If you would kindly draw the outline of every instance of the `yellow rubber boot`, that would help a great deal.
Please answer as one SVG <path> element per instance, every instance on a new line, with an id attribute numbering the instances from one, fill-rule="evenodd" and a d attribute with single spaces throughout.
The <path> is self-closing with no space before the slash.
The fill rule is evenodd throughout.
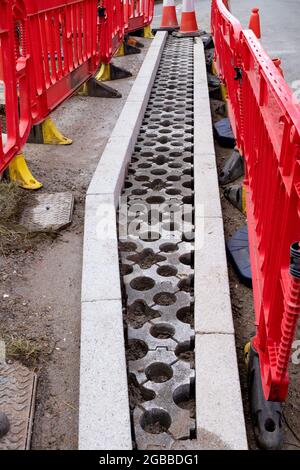
<path id="1" fill-rule="evenodd" d="M 125 44 L 123 41 L 122 43 L 114 55 L 114 57 L 121 57 L 125 56 Z"/>
<path id="2" fill-rule="evenodd" d="M 213 59 L 212 66 L 212 74 L 216 76 L 218 76 L 218 72 L 217 70 L 216 63 Z"/>
<path id="3" fill-rule="evenodd" d="M 101 66 L 95 77 L 97 81 L 107 81 L 111 80 L 110 65 L 111 64 L 101 64 Z"/>
<path id="4" fill-rule="evenodd" d="M 152 34 L 151 26 L 149 25 L 145 27 L 144 26 L 143 33 L 143 37 L 149 39 L 153 39 L 154 37 L 153 32 Z"/>
<path id="5" fill-rule="evenodd" d="M 43 140 L 44 144 L 57 145 L 68 145 L 72 144 L 72 140 L 66 137 L 59 131 L 54 123 L 51 118 L 47 118 L 42 124 L 42 128 Z"/>
<path id="6" fill-rule="evenodd" d="M 88 88 L 87 83 L 84 83 L 79 89 L 76 94 L 80 96 L 88 96 Z"/>
<path id="7" fill-rule="evenodd" d="M 244 359 L 246 367 L 248 368 L 249 362 L 249 358 L 251 346 L 251 342 L 249 342 L 245 345 L 244 350 Z"/>
<path id="8" fill-rule="evenodd" d="M 23 154 L 18 154 L 12 161 L 9 166 L 9 176 L 10 180 L 16 183 L 19 187 L 30 190 L 35 190 L 40 189 L 43 185 L 33 177 L 27 165 L 25 158 Z"/>

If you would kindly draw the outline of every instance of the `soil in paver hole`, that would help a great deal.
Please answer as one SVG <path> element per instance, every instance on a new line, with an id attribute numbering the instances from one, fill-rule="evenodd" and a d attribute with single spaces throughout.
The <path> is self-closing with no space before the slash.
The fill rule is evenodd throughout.
<path id="1" fill-rule="evenodd" d="M 171 378 L 167 375 L 161 374 L 162 375 L 157 375 L 155 378 L 155 382 L 158 383 L 162 383 L 166 382 Z"/>
<path id="2" fill-rule="evenodd" d="M 179 354 L 178 357 L 179 359 L 190 363 L 192 369 L 196 368 L 195 367 L 195 353 L 192 351 L 187 351 Z"/>
<path id="3" fill-rule="evenodd" d="M 157 422 L 153 424 L 146 424 L 144 430 L 147 432 L 153 434 L 160 434 L 168 431 L 168 428 L 159 422 Z"/>
<path id="4" fill-rule="evenodd" d="M 145 183 L 144 186 L 150 188 L 148 189 L 152 189 L 154 191 L 159 191 L 165 188 L 166 188 L 166 182 L 162 180 L 158 179 L 157 179 L 149 183 Z"/>
<path id="5" fill-rule="evenodd" d="M 182 322 L 188 324 L 190 324 L 193 329 L 194 327 L 194 304 L 193 304 L 189 307 L 184 307 L 177 312 L 177 318 Z"/>
<path id="6" fill-rule="evenodd" d="M 137 247 L 135 243 L 131 242 L 120 242 L 119 245 L 120 251 L 123 252 L 131 252 L 135 251 Z"/>
<path id="7" fill-rule="evenodd" d="M 178 284 L 178 286 L 180 290 L 188 293 L 192 293 L 194 290 L 194 281 L 193 276 L 186 278 L 181 280 Z"/>
<path id="8" fill-rule="evenodd" d="M 136 377 L 132 374 L 130 374 L 128 379 L 129 395 L 130 408 L 133 410 L 136 406 L 146 401 L 147 401 L 151 400 L 155 398 L 155 392 L 152 391 L 145 388 L 138 384 Z"/>
<path id="9" fill-rule="evenodd" d="M 191 411 L 190 412 L 190 417 L 192 418 L 196 418 L 196 407 L 195 398 L 190 398 L 190 399 L 179 402 L 177 404 L 180 408 Z"/>
<path id="10" fill-rule="evenodd" d="M 128 256 L 127 259 L 136 263 L 140 266 L 141 269 L 148 269 L 152 267 L 155 264 L 166 260 L 166 258 L 160 255 L 153 252 L 153 250 L 149 249 L 144 249 L 141 253 Z"/>
<path id="11" fill-rule="evenodd" d="M 161 339 L 167 339 L 173 336 L 169 333 L 161 333 L 157 335 L 156 334 L 156 338 Z"/>
<path id="12" fill-rule="evenodd" d="M 147 345 L 141 341 L 137 340 L 132 340 L 128 342 L 128 346 L 126 351 L 127 361 L 136 360 L 143 358 L 147 353 L 148 351 Z"/>
<path id="13" fill-rule="evenodd" d="M 152 309 L 147 305 L 145 301 L 141 300 L 136 300 L 132 305 L 128 307 L 127 316 L 127 320 L 130 325 L 134 328 L 140 328 L 151 319 L 158 318 L 160 317 L 160 313 L 156 310 Z"/>
<path id="14" fill-rule="evenodd" d="M 145 291 L 150 290 L 154 287 L 155 283 L 156 282 L 152 279 L 145 276 L 141 276 L 143 277 L 138 277 L 131 280 L 130 285 L 133 289 L 140 291 Z"/>
<path id="15" fill-rule="evenodd" d="M 175 303 L 176 299 L 176 297 L 174 294 L 168 293 L 160 293 L 156 295 L 154 299 L 155 303 L 162 306 L 167 306 L 172 304 Z"/>

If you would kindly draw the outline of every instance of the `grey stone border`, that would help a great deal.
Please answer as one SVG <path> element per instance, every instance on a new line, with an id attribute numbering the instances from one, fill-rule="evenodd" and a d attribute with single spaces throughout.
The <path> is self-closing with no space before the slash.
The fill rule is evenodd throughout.
<path id="1" fill-rule="evenodd" d="M 82 291 L 80 393 L 79 418 L 79 450 L 130 450 L 132 446 L 131 426 L 130 422 L 122 306 L 118 252 L 118 238 L 116 220 L 116 212 L 129 160 L 133 151 L 142 121 L 167 37 L 167 32 L 158 32 L 153 41 L 97 167 L 87 192 L 86 203 L 83 257 Z"/>
<path id="2" fill-rule="evenodd" d="M 194 49 L 195 56 L 194 75 L 194 162 L 195 196 L 195 310 L 196 401 L 197 433 L 200 443 L 202 435 L 214 435 L 219 449 L 248 449 L 238 370 L 226 257 L 223 224 L 218 182 L 211 117 L 204 49 L 201 39 L 196 39 Z"/>

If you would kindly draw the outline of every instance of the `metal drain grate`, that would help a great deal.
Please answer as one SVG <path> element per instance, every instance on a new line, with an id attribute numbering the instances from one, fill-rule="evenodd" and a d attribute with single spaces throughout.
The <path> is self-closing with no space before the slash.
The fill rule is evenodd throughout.
<path id="1" fill-rule="evenodd" d="M 0 363 L 0 411 L 4 413 L 7 417 L 10 425 L 8 433 L 3 436 L 0 440 L 0 450 L 27 450 L 30 446 L 31 432 L 33 419 L 37 377 L 35 373 L 18 363 L 10 364 Z"/>
<path id="2" fill-rule="evenodd" d="M 26 227 L 30 231 L 57 231 L 69 225 L 72 221 L 72 217 L 74 205 L 74 197 L 71 193 L 66 192 L 62 193 L 46 194 L 48 193 L 35 194 L 24 209 L 20 218 L 20 224 Z"/>
<path id="3" fill-rule="evenodd" d="M 194 286 L 193 265 L 194 236 L 193 213 L 194 200 L 193 189 L 193 38 L 178 39 L 170 36 L 167 41 L 128 171 L 119 212 L 119 246 L 122 268 L 128 342 L 128 364 L 130 379 L 130 399 L 133 416 L 135 439 L 138 449 L 170 449 L 176 440 L 192 438 L 195 428 L 194 403 L 194 369 L 193 290 Z"/>

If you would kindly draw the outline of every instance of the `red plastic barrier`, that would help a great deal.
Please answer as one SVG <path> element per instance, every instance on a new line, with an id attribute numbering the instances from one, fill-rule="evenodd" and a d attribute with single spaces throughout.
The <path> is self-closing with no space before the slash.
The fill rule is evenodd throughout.
<path id="1" fill-rule="evenodd" d="M 293 267 L 296 258 L 300 256 L 299 244 L 295 242 L 300 240 L 300 113 L 299 106 L 294 103 L 292 93 L 281 74 L 263 49 L 252 31 L 241 31 L 239 23 L 226 9 L 221 0 L 212 0 L 212 28 L 216 49 L 217 68 L 227 87 L 231 121 L 245 159 L 246 174 L 245 181 L 247 196 L 247 213 L 253 288 L 257 333 L 252 344 L 259 355 L 262 384 L 266 399 L 273 401 L 284 401 L 288 391 L 288 368 L 293 340 L 300 311 L 300 269 Z M 291 261 L 290 252 L 292 244 L 295 258 Z"/>
<path id="2" fill-rule="evenodd" d="M 40 123 L 57 107 L 70 96 L 84 83 L 94 75 L 101 63 L 109 63 L 114 54 L 120 46 L 124 38 L 125 28 L 127 32 L 146 26 L 153 20 L 154 0 L 125 1 L 121 0 L 0 0 L 0 64 L 6 64 L 6 67 L 0 67 L 0 80 L 4 81 L 5 95 L 5 107 L 7 127 L 7 143 L 0 141 L 0 171 L 2 171 L 25 143 L 27 139 L 31 125 Z"/>
<path id="3" fill-rule="evenodd" d="M 114 54 L 118 49 L 123 41 L 125 28 L 124 19 L 123 0 L 102 0 L 100 3 L 99 37 L 99 43 L 100 48 L 99 50 L 101 63 L 109 63 Z"/>
<path id="4" fill-rule="evenodd" d="M 125 32 L 129 33 L 136 30 L 144 28 L 146 26 L 150 25 L 153 19 L 154 11 L 154 0 L 124 0 L 124 12 Z"/>
<path id="5" fill-rule="evenodd" d="M 28 32 L 27 27 L 26 14 L 23 3 L 17 0 L 0 0 L 1 11 L 0 20 L 0 108 L 1 112 L 0 117 L 0 173 L 3 172 L 12 159 L 20 150 L 27 140 L 31 126 L 29 81 L 30 83 L 28 40 Z M 2 118 L 5 118 L 6 124 L 6 129 L 3 129 L 2 122 Z M 5 138 L 2 134 L 6 134 Z"/>
<path id="6" fill-rule="evenodd" d="M 300 238 L 300 111 L 298 106 L 294 104 L 291 91 L 276 67 L 263 49 L 252 31 L 245 31 L 242 38 L 243 90 L 245 111 L 244 116 L 244 153 L 247 171 L 245 183 L 247 191 L 247 211 L 254 298 L 257 330 L 254 346 L 259 353 L 263 386 L 266 397 L 273 401 L 285 401 L 289 383 L 287 370 L 298 317 L 300 312 L 299 303 L 295 297 L 299 296 L 300 288 L 291 290 L 294 280 L 289 273 L 290 265 L 290 246 Z M 296 312 L 290 313 L 291 303 Z"/>

